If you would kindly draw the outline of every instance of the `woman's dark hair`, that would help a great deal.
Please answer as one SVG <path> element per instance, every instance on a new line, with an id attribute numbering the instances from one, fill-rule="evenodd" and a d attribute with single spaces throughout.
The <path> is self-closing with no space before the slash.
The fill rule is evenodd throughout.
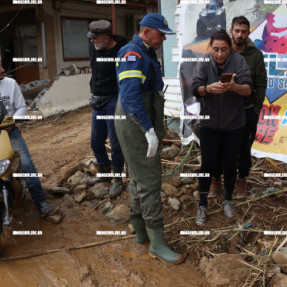
<path id="1" fill-rule="evenodd" d="M 213 34 L 212 35 L 210 39 L 210 46 L 212 46 L 212 45 L 215 40 L 219 40 L 226 41 L 229 46 L 230 49 L 232 45 L 231 40 L 229 36 L 225 30 L 224 29 L 220 29 L 222 30 L 216 32 Z"/>

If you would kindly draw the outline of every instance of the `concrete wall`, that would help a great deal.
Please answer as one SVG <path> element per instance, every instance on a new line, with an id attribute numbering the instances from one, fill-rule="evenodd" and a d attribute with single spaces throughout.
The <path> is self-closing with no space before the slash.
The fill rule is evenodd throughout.
<path id="1" fill-rule="evenodd" d="M 43 115 L 45 117 L 67 111 L 74 110 L 78 108 L 89 104 L 87 100 L 91 97 L 89 83 L 91 74 L 78 74 L 80 75 L 66 76 L 62 76 L 57 80 L 53 84 L 50 88 L 44 95 L 37 105 L 37 108 L 39 108 Z"/>

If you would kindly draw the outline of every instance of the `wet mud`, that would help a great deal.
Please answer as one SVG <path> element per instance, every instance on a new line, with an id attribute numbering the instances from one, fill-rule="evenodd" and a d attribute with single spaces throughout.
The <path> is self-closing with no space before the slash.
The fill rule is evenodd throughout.
<path id="1" fill-rule="evenodd" d="M 57 197 L 47 194 L 48 201 L 59 206 L 65 215 L 63 220 L 58 226 L 40 218 L 29 195 L 23 202 L 22 206 L 14 213 L 12 225 L 6 228 L 2 237 L 3 250 L 0 259 L 0 287 L 47 287 L 54 286 L 58 287 L 129 286 L 137 287 L 144 286 L 207 286 L 204 276 L 200 273 L 193 260 L 189 257 L 183 265 L 165 264 L 150 258 L 148 254 L 148 245 L 137 245 L 134 238 L 112 241 L 120 237 L 108 235 L 104 236 L 97 235 L 97 231 L 109 230 L 126 231 L 126 235 L 130 235 L 126 224 L 112 224 L 97 210 L 91 210 L 92 202 L 85 201 L 80 204 L 64 202 L 63 197 Z M 67 170 L 82 161 L 85 157 L 93 155 L 89 146 L 91 113 L 90 108 L 86 107 L 77 111 L 68 113 L 59 118 L 49 118 L 39 122 L 34 122 L 21 127 L 22 132 L 39 173 L 43 174 L 42 182 L 49 185 L 56 186 Z M 41 235 L 13 235 L 13 231 L 40 231 Z M 90 247 L 84 247 L 90 244 L 99 243 L 103 241 L 107 243 Z M 17 259 L 20 255 L 28 258 Z M 73 250 L 73 246 L 79 248 Z"/>

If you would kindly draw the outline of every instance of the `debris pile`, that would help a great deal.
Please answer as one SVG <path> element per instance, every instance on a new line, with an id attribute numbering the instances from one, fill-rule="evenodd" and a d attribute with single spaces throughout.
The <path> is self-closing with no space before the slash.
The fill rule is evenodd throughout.
<path id="1" fill-rule="evenodd" d="M 177 251 L 182 252 L 188 251 L 190 260 L 198 262 L 198 267 L 205 275 L 210 286 L 285 286 L 287 275 L 287 223 L 286 219 L 287 191 L 287 183 L 286 178 L 264 177 L 264 173 L 283 172 L 287 170 L 287 165 L 267 158 L 261 159 L 253 158 L 253 163 L 250 175 L 247 181 L 248 197 L 238 199 L 234 193 L 234 199 L 236 213 L 233 218 L 226 218 L 223 211 L 223 192 L 214 198 L 209 199 L 208 206 L 208 221 L 206 225 L 199 227 L 195 224 L 195 215 L 199 199 L 198 180 L 196 176 L 180 177 L 181 173 L 194 174 L 199 172 L 201 158 L 200 153 L 200 148 L 194 144 L 190 146 L 182 148 L 180 141 L 174 134 L 169 133 L 163 142 L 162 157 L 163 170 L 161 198 L 165 223 L 165 236 L 170 245 Z M 98 209 L 101 213 L 105 214 L 107 219 L 114 223 L 129 223 L 129 200 L 127 188 L 128 176 L 124 180 L 124 192 L 117 199 L 110 199 L 108 194 L 111 183 L 100 183 L 90 186 L 89 182 L 96 176 L 97 166 L 95 158 L 90 157 L 85 159 L 75 167 L 67 171 L 60 182 L 59 193 L 65 194 L 63 200 L 67 205 L 82 204 L 87 203 L 91 209 Z M 132 234 L 133 228 L 129 225 L 128 229 Z M 182 231 L 190 231 L 183 235 Z M 55 194 L 55 190 L 50 192 Z"/>

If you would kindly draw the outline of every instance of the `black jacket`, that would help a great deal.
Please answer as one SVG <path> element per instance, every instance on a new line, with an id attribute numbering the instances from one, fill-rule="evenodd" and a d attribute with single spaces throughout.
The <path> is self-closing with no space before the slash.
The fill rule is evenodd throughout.
<path id="1" fill-rule="evenodd" d="M 115 95 L 118 93 L 118 89 L 116 73 L 115 62 L 98 62 L 96 58 L 117 58 L 118 51 L 125 45 L 129 42 L 127 40 L 125 37 L 118 35 L 114 35 L 114 40 L 116 41 L 116 45 L 111 49 L 105 50 L 96 50 L 93 43 L 90 43 L 90 63 L 92 70 L 92 76 L 90 82 L 91 93 L 95 95 L 103 96 L 108 95 Z"/>
<path id="2" fill-rule="evenodd" d="M 240 55 L 232 50 L 231 51 L 221 71 L 218 68 L 210 52 L 208 55 L 211 62 L 199 62 L 195 67 L 193 72 L 191 88 L 192 94 L 198 98 L 200 98 L 200 102 L 201 106 L 200 115 L 208 116 L 211 118 L 200 120 L 200 127 L 206 127 L 217 130 L 224 131 L 239 129 L 245 125 L 245 114 L 243 100 L 244 97 L 231 91 L 219 94 L 212 94 L 202 97 L 197 92 L 199 86 L 205 86 L 219 81 L 222 73 L 236 73 L 235 82 L 238 84 L 247 84 L 252 87 L 250 72 L 249 68 L 244 58 Z"/>
<path id="3" fill-rule="evenodd" d="M 240 53 L 245 59 L 249 67 L 251 72 L 252 84 L 253 88 L 250 97 L 244 97 L 244 104 L 245 108 L 253 107 L 254 112 L 259 116 L 261 110 L 263 106 L 263 103 L 265 98 L 265 94 L 267 86 L 267 77 L 266 70 L 264 62 L 264 58 L 262 52 L 256 48 L 252 41 L 248 37 L 246 44 L 246 48 Z"/>

